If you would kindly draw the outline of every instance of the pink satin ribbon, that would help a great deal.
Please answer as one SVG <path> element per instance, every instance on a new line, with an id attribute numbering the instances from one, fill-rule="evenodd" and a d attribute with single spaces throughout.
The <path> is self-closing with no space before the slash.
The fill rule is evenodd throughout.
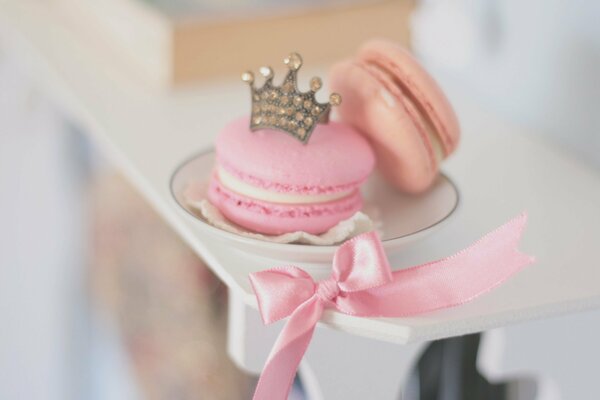
<path id="1" fill-rule="evenodd" d="M 331 278 L 316 283 L 309 274 L 294 266 L 276 268 L 250 274 L 251 283 L 256 296 L 263 321 L 268 324 L 286 317 L 290 317 L 280 334 L 269 356 L 255 391 L 253 400 L 286 400 L 298 366 L 308 346 L 316 325 L 326 307 L 349 315 L 369 317 L 399 317 L 424 313 L 465 303 L 492 289 L 527 265 L 533 262 L 533 258 L 518 251 L 517 246 L 527 219 L 526 215 L 522 214 L 479 240 L 469 247 L 452 256 L 433 262 L 392 272 L 377 234 L 373 232 L 362 234 L 342 244 L 334 255 Z"/>

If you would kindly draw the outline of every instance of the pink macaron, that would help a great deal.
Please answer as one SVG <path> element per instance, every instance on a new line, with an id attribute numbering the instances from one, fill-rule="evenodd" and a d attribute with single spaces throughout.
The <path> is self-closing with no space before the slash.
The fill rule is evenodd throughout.
<path id="1" fill-rule="evenodd" d="M 252 132 L 249 127 L 249 117 L 242 117 L 228 124 L 220 133 L 216 141 L 217 162 L 209 190 L 209 199 L 228 219 L 245 228 L 256 232 L 273 235 L 297 231 L 319 234 L 326 231 L 341 221 L 348 218 L 361 209 L 363 201 L 358 187 L 367 179 L 375 164 L 374 154 L 367 140 L 346 123 L 336 122 L 317 125 L 308 143 L 304 144 L 287 133 L 272 129 L 263 129 Z"/>
<path id="2" fill-rule="evenodd" d="M 405 192 L 418 193 L 430 187 L 438 174 L 440 162 L 452 153 L 458 144 L 460 132 L 457 118 L 447 98 L 434 80 L 407 51 L 395 43 L 381 39 L 368 41 L 353 59 L 340 62 L 331 69 L 330 78 L 331 89 L 341 94 L 344 99 L 338 110 L 341 120 L 352 125 L 369 139 L 377 156 L 378 167 L 393 185 Z"/>

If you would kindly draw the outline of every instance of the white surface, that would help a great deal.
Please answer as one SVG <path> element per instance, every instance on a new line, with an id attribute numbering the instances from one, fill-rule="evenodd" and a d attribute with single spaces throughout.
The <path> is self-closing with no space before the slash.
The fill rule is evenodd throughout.
<path id="1" fill-rule="evenodd" d="M 450 220 L 459 203 L 459 193 L 453 183 L 446 176 L 440 176 L 429 192 L 418 196 L 402 194 L 385 183 L 380 176 L 374 174 L 363 184 L 362 188 L 365 205 L 362 211 L 370 216 L 381 235 L 383 245 L 388 255 L 395 255 L 407 248 L 410 244 L 427 236 L 439 229 Z M 213 237 L 238 250 L 282 262 L 321 263 L 313 267 L 327 272 L 337 246 L 331 245 L 310 246 L 299 244 L 272 243 L 247 235 L 242 235 L 220 229 L 195 215 L 198 211 L 190 202 L 190 197 L 198 196 L 204 199 L 214 164 L 214 151 L 202 153 L 185 161 L 174 173 L 170 185 L 171 191 L 181 208 L 187 211 L 181 214 L 191 222 L 199 234 L 204 237 Z M 324 241 L 332 237 L 348 238 L 347 230 L 340 227 L 339 236 L 332 231 L 321 237 L 325 244 L 336 243 L 344 239 Z M 373 229 L 373 224 L 360 224 L 350 231 L 362 233 Z"/>
<path id="2" fill-rule="evenodd" d="M 600 271 L 596 257 L 597 239 L 600 235 L 600 179 L 596 174 L 557 149 L 529 138 L 512 126 L 506 125 L 459 97 L 458 90 L 451 94 L 464 127 L 464 140 L 460 151 L 445 168 L 461 190 L 462 205 L 453 221 L 392 261 L 392 265 L 402 267 L 450 255 L 524 209 L 530 212 L 530 226 L 523 240 L 524 250 L 537 256 L 538 262 L 496 290 L 466 305 L 413 318 L 397 319 L 361 319 L 330 312 L 324 314 L 324 322 L 338 329 L 360 335 L 402 343 L 451 336 L 544 316 L 600 306 Z M 40 77 L 44 86 L 68 112 L 90 131 L 144 195 L 218 275 L 250 305 L 254 302 L 247 279 L 247 272 L 274 266 L 268 262 L 240 256 L 224 245 L 199 235 L 179 212 L 168 188 L 170 174 L 178 164 L 196 150 L 208 146 L 218 129 L 232 116 L 244 112 L 248 106 L 246 88 L 237 82 L 206 85 L 198 89 L 169 94 L 152 93 L 137 86 L 134 81 L 110 69 L 103 60 L 97 60 L 77 35 L 69 33 L 66 27 L 39 4 L 28 6 L 28 1 L 0 5 L 3 34 L 14 46 L 25 66 Z M 235 274 L 227 267 L 240 264 L 247 266 Z"/>

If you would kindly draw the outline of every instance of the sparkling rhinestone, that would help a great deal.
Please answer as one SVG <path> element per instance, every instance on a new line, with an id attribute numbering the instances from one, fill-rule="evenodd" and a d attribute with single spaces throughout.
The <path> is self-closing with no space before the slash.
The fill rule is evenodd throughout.
<path id="1" fill-rule="evenodd" d="M 300 112 L 297 112 L 295 115 L 295 119 L 298 121 L 302 121 L 304 119 L 304 115 Z"/>
<path id="2" fill-rule="evenodd" d="M 280 102 L 284 105 L 288 104 L 289 100 L 289 97 L 285 95 L 280 98 Z"/>
<path id="3" fill-rule="evenodd" d="M 310 109 L 313 104 L 310 100 L 305 100 L 303 104 L 304 108 Z"/>
<path id="4" fill-rule="evenodd" d="M 310 82 L 310 87 L 312 91 L 317 91 L 322 87 L 322 83 L 321 79 L 317 77 L 313 77 Z"/>
<path id="5" fill-rule="evenodd" d="M 255 101 L 259 101 L 260 100 L 260 96 L 258 94 L 254 94 L 253 96 L 253 100 Z"/>
<path id="6" fill-rule="evenodd" d="M 248 83 L 251 84 L 254 82 L 254 76 L 252 72 L 248 71 L 247 71 L 243 73 L 241 77 L 243 81 Z"/>
<path id="7" fill-rule="evenodd" d="M 315 106 L 312 110 L 312 114 L 316 116 L 317 115 L 321 112 L 321 108 L 319 106 Z"/>
<path id="8" fill-rule="evenodd" d="M 291 69 L 293 70 L 297 70 L 301 67 L 302 63 L 302 59 L 300 55 L 297 53 L 291 53 L 289 56 L 284 59 L 284 63 Z"/>
<path id="9" fill-rule="evenodd" d="M 304 128 L 300 127 L 301 128 L 298 128 L 296 132 L 297 132 L 297 133 L 300 137 L 304 138 L 304 137 L 306 134 L 306 130 Z"/>
<path id="10" fill-rule="evenodd" d="M 337 93 L 333 93 L 331 94 L 330 95 L 330 104 L 336 106 L 340 105 L 342 101 L 341 95 L 340 95 Z"/>
<path id="11" fill-rule="evenodd" d="M 299 106 L 300 105 L 302 104 L 302 98 L 300 96 L 296 96 L 293 101 L 295 105 Z"/>
<path id="12" fill-rule="evenodd" d="M 287 124 L 287 119 L 285 117 L 281 117 L 279 121 L 279 125 L 283 127 L 285 127 Z"/>
<path id="13" fill-rule="evenodd" d="M 307 126 L 309 126 L 313 124 L 313 119 L 310 117 L 308 117 L 304 119 L 304 124 Z"/>
<path id="14" fill-rule="evenodd" d="M 294 108 L 290 107 L 289 106 L 286 110 L 286 114 L 291 116 L 294 112 Z"/>
<path id="15" fill-rule="evenodd" d="M 278 97 L 279 96 L 277 92 L 275 91 L 271 91 L 270 94 L 270 99 L 272 100 L 276 100 Z"/>
<path id="16" fill-rule="evenodd" d="M 273 77 L 273 71 L 271 67 L 267 66 L 264 66 L 259 69 L 260 74 L 264 77 L 268 79 Z"/>
<path id="17" fill-rule="evenodd" d="M 288 123 L 290 128 L 295 128 L 297 126 L 297 122 L 294 120 L 289 120 Z"/>
<path id="18" fill-rule="evenodd" d="M 293 91 L 294 87 L 292 83 L 291 82 L 287 82 L 282 86 L 282 90 L 287 93 L 289 93 Z"/>
<path id="19" fill-rule="evenodd" d="M 255 117 L 254 116 L 253 123 L 257 125 L 261 123 L 262 122 L 262 118 L 259 116 Z"/>
<path id="20" fill-rule="evenodd" d="M 286 109 L 282 107 L 280 108 L 279 108 L 277 112 L 281 115 L 285 115 L 286 113 Z"/>

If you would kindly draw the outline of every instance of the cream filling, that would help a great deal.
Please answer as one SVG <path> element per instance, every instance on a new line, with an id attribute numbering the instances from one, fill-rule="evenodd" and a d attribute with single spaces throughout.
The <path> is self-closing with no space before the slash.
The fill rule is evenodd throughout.
<path id="1" fill-rule="evenodd" d="M 438 163 L 444 159 L 444 150 L 441 141 L 432 124 L 423 114 L 416 105 L 411 96 L 404 97 L 405 103 L 403 103 L 413 109 L 414 115 L 418 115 L 423 124 L 426 133 L 432 146 L 432 149 Z M 389 92 L 387 88 L 381 88 L 380 94 L 386 103 L 388 107 L 392 108 L 397 107 L 397 100 L 392 93 Z"/>
<path id="2" fill-rule="evenodd" d="M 396 79 L 396 75 L 391 72 L 390 73 L 386 67 L 373 62 L 372 64 L 361 67 L 371 74 L 382 84 L 379 94 L 388 107 L 393 109 L 398 107 L 398 102 L 402 103 L 404 107 L 410 109 L 411 116 L 420 120 L 414 122 L 423 128 L 428 138 L 432 148 L 433 154 L 438 164 L 445 158 L 445 154 L 440 136 L 432 122 L 429 118 L 426 113 L 419 105 L 409 88 L 407 88 L 401 80 Z M 371 66 L 376 72 L 370 70 Z M 383 78 L 377 74 L 386 76 Z"/>
<path id="3" fill-rule="evenodd" d="M 258 200 L 275 203 L 288 204 L 303 204 L 322 203 L 337 200 L 345 197 L 353 193 L 353 189 L 337 192 L 336 193 L 303 195 L 270 191 L 254 186 L 242 181 L 223 169 L 222 167 L 217 167 L 217 171 L 220 182 L 228 189 L 246 197 Z"/>

